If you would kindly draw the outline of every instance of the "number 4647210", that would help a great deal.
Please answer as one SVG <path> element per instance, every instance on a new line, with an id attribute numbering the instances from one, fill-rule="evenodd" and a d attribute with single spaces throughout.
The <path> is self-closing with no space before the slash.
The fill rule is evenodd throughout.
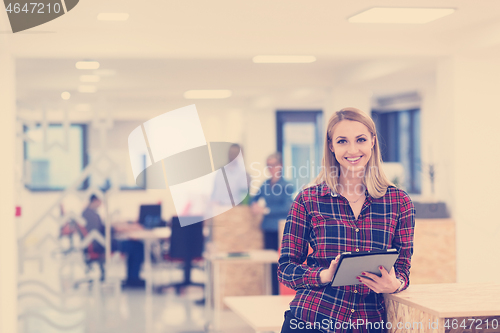
<path id="1" fill-rule="evenodd" d="M 39 3 L 26 3 L 21 7 L 21 3 L 9 3 L 5 10 L 9 13 L 32 13 L 36 14 L 53 13 L 59 13 L 61 10 L 61 5 L 58 3 L 49 4 Z M 52 4 L 52 9 L 51 7 Z"/>
<path id="2" fill-rule="evenodd" d="M 463 319 L 461 322 L 457 319 L 449 319 L 449 318 L 445 320 L 444 327 L 447 329 L 456 329 L 460 328 L 469 329 L 475 328 L 480 330 L 483 329 L 498 329 L 499 325 L 499 321 L 495 318 L 491 320 L 487 319 L 473 318 Z"/>

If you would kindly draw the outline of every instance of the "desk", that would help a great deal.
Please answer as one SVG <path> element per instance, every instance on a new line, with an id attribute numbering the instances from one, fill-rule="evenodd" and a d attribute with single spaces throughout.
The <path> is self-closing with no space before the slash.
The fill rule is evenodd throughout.
<path id="1" fill-rule="evenodd" d="M 384 294 L 387 312 L 387 321 L 392 323 L 392 327 L 387 332 L 410 333 L 468 333 L 472 332 L 483 333 L 500 332 L 500 284 L 421 284 L 419 285 L 410 285 L 407 290 L 397 294 Z M 399 323 L 400 328 L 396 328 Z M 406 329 L 402 326 L 406 324 Z M 472 329 L 468 329 L 472 325 Z"/>
<path id="2" fill-rule="evenodd" d="M 289 309 L 289 304 L 295 295 L 279 295 L 277 296 L 251 296 L 225 297 L 224 301 L 227 306 L 239 316 L 257 332 L 271 331 L 278 332 L 280 331 L 284 321 L 284 312 Z"/>
<path id="3" fill-rule="evenodd" d="M 265 286 L 264 290 L 266 294 L 270 294 L 272 290 L 271 285 L 271 273 L 270 265 L 277 262 L 278 258 L 278 251 L 270 250 L 253 250 L 245 253 L 249 255 L 242 257 L 228 257 L 227 253 L 205 253 L 205 260 L 207 276 L 209 277 L 205 288 L 206 308 L 208 327 L 213 323 L 213 328 L 217 331 L 220 327 L 220 312 L 222 308 L 222 300 L 220 295 L 223 295 L 223 288 L 221 288 L 221 264 L 265 264 L 265 270 L 264 274 L 265 278 L 263 282 Z"/>
<path id="4" fill-rule="evenodd" d="M 145 290 L 146 298 L 144 310 L 145 310 L 145 332 L 151 332 L 153 327 L 153 307 L 152 302 L 153 280 L 153 274 L 151 262 L 151 245 L 153 241 L 161 239 L 170 238 L 171 234 L 171 229 L 167 227 L 163 227 L 151 229 L 145 229 L 141 226 L 137 224 L 132 224 L 128 225 L 122 224 L 120 225 L 115 225 L 114 227 L 117 233 L 115 237 L 117 239 L 141 240 L 144 244 L 144 269 L 146 277 L 146 286 Z"/>
<path id="5" fill-rule="evenodd" d="M 132 224 L 128 230 L 126 227 L 120 227 L 114 229 L 117 231 L 116 239 L 121 239 L 140 240 L 144 242 L 144 269 L 146 277 L 146 296 L 150 297 L 152 295 L 153 285 L 153 278 L 151 260 L 151 247 L 152 241 L 162 239 L 169 238 L 171 234 L 171 229 L 167 227 L 162 227 L 151 229 L 144 229 L 136 224 Z"/>

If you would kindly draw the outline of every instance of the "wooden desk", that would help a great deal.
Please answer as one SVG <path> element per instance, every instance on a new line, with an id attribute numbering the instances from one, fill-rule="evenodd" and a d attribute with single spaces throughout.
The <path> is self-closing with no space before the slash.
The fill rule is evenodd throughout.
<path id="1" fill-rule="evenodd" d="M 276 296 L 249 296 L 227 297 L 224 298 L 224 303 L 239 316 L 257 332 L 262 332 L 267 331 L 278 332 L 280 331 L 284 321 L 284 312 L 289 309 L 289 304 L 292 300 L 294 295 Z"/>
<path id="2" fill-rule="evenodd" d="M 385 294 L 387 314 L 387 321 L 392 323 L 392 327 L 386 331 L 404 333 L 408 332 L 417 333 L 468 333 L 472 332 L 483 333 L 500 332 L 500 284 L 421 284 L 419 285 L 410 285 L 407 290 L 397 294 Z"/>
<path id="3" fill-rule="evenodd" d="M 259 264 L 263 264 L 265 268 L 264 272 L 263 289 L 265 294 L 271 294 L 272 290 L 271 285 L 271 274 L 270 265 L 277 262 L 278 258 L 277 251 L 271 250 L 253 250 L 246 252 L 247 256 L 239 257 L 228 257 L 227 253 L 217 253 L 215 254 L 205 253 L 206 272 L 208 279 L 205 288 L 207 323 L 208 326 L 212 326 L 217 331 L 220 327 L 220 313 L 222 309 L 223 301 L 221 295 L 224 295 L 224 284 L 220 281 L 226 278 L 231 279 L 231 276 L 227 276 L 221 266 L 225 267 L 226 265 L 239 264 L 245 266 Z"/>

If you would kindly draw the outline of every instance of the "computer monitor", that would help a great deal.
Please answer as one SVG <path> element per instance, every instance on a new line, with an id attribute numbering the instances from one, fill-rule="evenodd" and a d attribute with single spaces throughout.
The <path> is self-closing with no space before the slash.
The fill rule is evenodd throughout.
<path id="1" fill-rule="evenodd" d="M 161 217 L 161 205 L 140 205 L 140 211 L 139 222 L 144 228 L 149 229 L 162 226 L 163 225 Z"/>

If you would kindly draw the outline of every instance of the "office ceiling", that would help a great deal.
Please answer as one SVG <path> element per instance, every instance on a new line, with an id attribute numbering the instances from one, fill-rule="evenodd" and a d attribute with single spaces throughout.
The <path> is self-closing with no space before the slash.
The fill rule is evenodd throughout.
<path id="1" fill-rule="evenodd" d="M 391 0 L 338 1 L 322 0 L 311 2 L 293 0 L 279 1 L 238 1 L 230 0 L 208 1 L 199 0 L 185 1 L 82 0 L 74 9 L 58 19 L 24 32 L 10 34 L 5 11 L 0 13 L 0 45 L 5 46 L 16 56 L 18 104 L 23 109 L 39 108 L 42 103 L 50 108 L 61 106 L 61 91 L 70 91 L 72 95 L 66 106 L 73 107 L 77 104 L 108 105 L 119 114 L 134 114 L 138 117 L 148 117 L 150 113 L 192 103 L 183 99 L 182 93 L 189 89 L 231 89 L 234 95 L 228 99 L 217 101 L 194 101 L 199 105 L 215 108 L 260 108 L 321 106 L 328 91 L 336 85 L 365 87 L 379 93 L 394 90 L 412 89 L 432 78 L 435 59 L 448 55 L 466 52 L 494 52 L 500 48 L 500 0 L 448 0 Z M 435 7 L 457 8 L 455 13 L 425 25 L 353 24 L 347 22 L 348 17 L 374 6 Z M 81 71 L 74 68 L 74 62 L 86 59 L 99 60 L 102 69 L 115 71 L 115 75 L 102 77 L 96 94 L 77 93 Z M 260 54 L 301 54 L 317 56 L 317 62 L 310 64 L 253 64 L 251 58 Z M 131 14 L 126 22 L 103 22 L 96 19 L 100 12 L 123 12 Z"/>

